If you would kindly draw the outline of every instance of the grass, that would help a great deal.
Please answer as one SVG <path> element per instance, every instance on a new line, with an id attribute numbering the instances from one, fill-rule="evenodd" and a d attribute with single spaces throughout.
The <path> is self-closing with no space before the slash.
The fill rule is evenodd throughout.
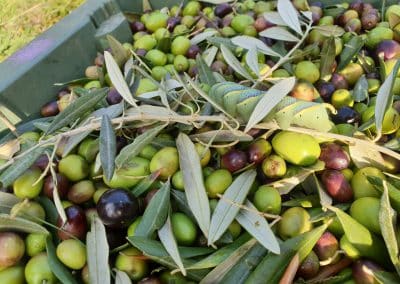
<path id="1" fill-rule="evenodd" d="M 0 62 L 28 43 L 38 35 L 48 29 L 71 11 L 80 5 L 85 0 L 0 0 Z"/>

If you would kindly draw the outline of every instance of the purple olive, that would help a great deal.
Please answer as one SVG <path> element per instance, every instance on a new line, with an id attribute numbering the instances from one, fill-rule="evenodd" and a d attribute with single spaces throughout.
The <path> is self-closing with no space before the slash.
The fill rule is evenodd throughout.
<path id="1" fill-rule="evenodd" d="M 52 101 L 42 106 L 41 111 L 41 115 L 44 117 L 48 117 L 57 115 L 59 112 L 58 105 L 57 101 Z"/>
<path id="2" fill-rule="evenodd" d="M 232 6 L 228 3 L 221 3 L 215 7 L 214 12 L 215 16 L 222 18 L 229 14 L 233 11 Z"/>
<path id="3" fill-rule="evenodd" d="M 376 27 L 380 19 L 378 13 L 376 10 L 372 10 L 366 13 L 363 13 L 361 18 L 362 28 L 365 30 L 370 30 Z"/>
<path id="4" fill-rule="evenodd" d="M 142 22 L 138 21 L 135 21 L 130 23 L 130 26 L 132 33 L 141 32 L 139 31 L 144 31 L 146 30 L 145 26 Z"/>
<path id="5" fill-rule="evenodd" d="M 221 157 L 221 167 L 224 168 L 228 169 L 230 172 L 234 172 L 239 170 L 245 166 L 246 166 L 247 162 L 247 156 L 245 152 L 238 150 L 234 149 L 225 154 Z"/>
<path id="6" fill-rule="evenodd" d="M 336 253 L 339 248 L 339 243 L 335 236 L 331 233 L 327 231 L 322 234 L 322 235 L 314 247 L 314 250 L 320 260 L 323 261 L 333 257 Z"/>
<path id="7" fill-rule="evenodd" d="M 349 87 L 349 85 L 344 76 L 341 75 L 337 73 L 333 73 L 332 76 L 331 81 L 333 85 L 334 85 L 336 89 L 348 89 Z"/>
<path id="8" fill-rule="evenodd" d="M 332 119 L 335 124 L 347 123 L 350 124 L 358 123 L 359 122 L 361 118 L 359 113 L 353 109 L 347 106 L 345 106 L 338 109 L 336 114 L 332 116 Z"/>
<path id="9" fill-rule="evenodd" d="M 108 104 L 113 105 L 120 103 L 122 101 L 122 97 L 118 91 L 114 88 L 110 88 L 110 89 L 107 95 L 106 99 L 108 103 Z"/>
<path id="10" fill-rule="evenodd" d="M 321 153 L 319 159 L 325 163 L 326 168 L 337 170 L 341 170 L 346 168 L 348 167 L 350 162 L 350 158 L 347 152 L 340 146 L 334 143 L 330 143 L 322 145 L 321 149 Z"/>
<path id="11" fill-rule="evenodd" d="M 179 17 L 170 17 L 167 21 L 167 27 L 170 32 L 173 32 L 174 28 L 178 25 L 180 24 L 181 20 L 181 18 Z"/>
<path id="12" fill-rule="evenodd" d="M 391 40 L 382 40 L 378 45 L 375 52 L 377 57 L 381 58 L 385 61 L 391 59 L 396 58 L 396 59 L 400 57 L 400 45 L 397 41 Z"/>
<path id="13" fill-rule="evenodd" d="M 322 99 L 326 102 L 330 102 L 331 100 L 332 94 L 334 93 L 335 89 L 335 87 L 333 83 L 329 82 L 322 82 L 317 85 L 317 89 Z"/>
<path id="14" fill-rule="evenodd" d="M 147 50 L 145 49 L 138 49 L 137 48 L 136 53 L 139 57 L 143 57 L 147 54 Z"/>
<path id="15" fill-rule="evenodd" d="M 87 222 L 85 213 L 80 207 L 75 205 L 71 205 L 65 209 L 65 214 L 66 212 L 67 219 L 66 223 L 62 224 L 62 219 L 59 217 L 57 221 L 57 226 L 62 229 L 57 231 L 58 237 L 62 240 L 70 239 L 73 236 L 82 240 L 85 238 L 87 230 Z"/>
<path id="16" fill-rule="evenodd" d="M 334 200 L 338 202 L 348 202 L 352 200 L 353 196 L 353 191 L 349 183 L 342 172 L 337 170 L 328 170 L 323 171 L 322 178 L 322 182 L 325 188 L 328 193 L 332 198 Z"/>
<path id="17" fill-rule="evenodd" d="M 352 274 L 353 278 L 357 284 L 374 284 L 378 283 L 375 279 L 373 272 L 383 269 L 380 266 L 373 262 L 368 260 L 358 260 L 353 264 L 352 269 Z"/>
<path id="18" fill-rule="evenodd" d="M 191 45 L 188 50 L 186 54 L 187 59 L 188 58 L 195 59 L 197 55 L 198 54 L 199 54 L 201 50 L 198 45 Z"/>
<path id="19" fill-rule="evenodd" d="M 56 174 L 57 184 L 57 188 L 59 195 L 61 199 L 65 198 L 67 195 L 69 187 L 69 180 L 63 175 L 58 173 Z M 53 199 L 54 183 L 53 177 L 51 176 L 47 176 L 44 181 L 43 192 L 48 198 Z"/>
<path id="20" fill-rule="evenodd" d="M 356 0 L 350 4 L 349 8 L 358 12 L 358 13 L 360 16 L 363 10 L 364 5 L 363 0 Z"/>

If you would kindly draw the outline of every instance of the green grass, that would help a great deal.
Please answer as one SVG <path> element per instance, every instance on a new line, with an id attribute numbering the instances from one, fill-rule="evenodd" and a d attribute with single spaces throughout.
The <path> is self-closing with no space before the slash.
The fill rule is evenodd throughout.
<path id="1" fill-rule="evenodd" d="M 38 35 L 48 29 L 71 11 L 80 5 L 85 0 L 0 0 L 0 62 L 28 43 Z"/>

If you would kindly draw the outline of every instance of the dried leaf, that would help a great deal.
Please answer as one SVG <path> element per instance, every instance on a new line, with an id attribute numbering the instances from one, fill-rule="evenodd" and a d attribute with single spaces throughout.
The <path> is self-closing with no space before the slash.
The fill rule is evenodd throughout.
<path id="1" fill-rule="evenodd" d="M 286 29 L 282 27 L 270 27 L 265 30 L 260 32 L 259 35 L 265 37 L 277 40 L 283 41 L 294 42 L 298 42 L 299 40 L 299 38 L 298 38 L 291 33 Z"/>
<path id="2" fill-rule="evenodd" d="M 115 284 L 131 284 L 132 282 L 128 275 L 127 276 L 126 272 L 118 270 L 114 270 L 116 271 L 115 282 Z"/>
<path id="3" fill-rule="evenodd" d="M 110 270 L 108 262 L 109 254 L 109 248 L 107 240 L 105 228 L 101 220 L 96 216 L 92 221 L 91 227 L 91 231 L 87 233 L 86 241 L 87 257 L 87 262 L 88 266 L 90 283 L 94 284 L 111 283 Z"/>
<path id="4" fill-rule="evenodd" d="M 237 215 L 236 219 L 243 228 L 256 239 L 262 245 L 267 249 L 271 251 L 276 254 L 280 254 L 280 249 L 279 244 L 266 219 L 260 214 L 255 206 L 248 200 L 245 201 L 245 206 L 248 210 L 242 208 Z"/>
<path id="5" fill-rule="evenodd" d="M 330 39 L 324 41 L 321 52 L 320 71 L 320 78 L 327 81 L 331 78 L 332 74 L 332 69 L 335 63 L 336 52 L 335 39 L 332 37 L 328 38 Z"/>
<path id="6" fill-rule="evenodd" d="M 281 17 L 291 29 L 295 31 L 299 34 L 301 35 L 303 34 L 297 11 L 293 5 L 289 0 L 278 0 L 277 5 L 277 10 Z"/>
<path id="7" fill-rule="evenodd" d="M 196 35 L 190 40 L 191 44 L 192 45 L 196 45 L 213 36 L 217 34 L 219 32 L 216 30 L 208 30 L 203 32 L 202 32 Z"/>
<path id="8" fill-rule="evenodd" d="M 353 36 L 350 41 L 346 43 L 345 47 L 341 53 L 340 56 L 340 62 L 337 68 L 338 71 L 342 70 L 343 68 L 347 66 L 355 55 L 357 55 L 361 48 L 363 47 L 364 43 L 364 39 L 360 36 Z"/>
<path id="9" fill-rule="evenodd" d="M 45 133 L 47 135 L 51 134 L 63 127 L 68 125 L 74 122 L 80 118 L 94 107 L 99 102 L 106 97 L 109 88 L 103 88 L 101 89 L 97 89 L 87 94 L 80 97 L 75 100 L 63 111 L 56 116 L 50 125 Z"/>
<path id="10" fill-rule="evenodd" d="M 254 81 L 253 77 L 250 75 L 248 71 L 244 68 L 236 57 L 231 51 L 231 50 L 227 48 L 224 44 L 221 44 L 220 48 L 223 56 L 228 65 L 232 67 L 235 71 L 245 78 L 249 80 Z"/>
<path id="11" fill-rule="evenodd" d="M 110 119 L 107 115 L 103 115 L 102 117 L 100 133 L 100 158 L 103 171 L 106 180 L 111 180 L 114 173 L 115 166 L 116 144 L 116 137 L 114 131 L 113 126 Z"/>
<path id="12" fill-rule="evenodd" d="M 370 147 L 371 142 L 363 140 L 359 140 L 355 143 L 349 144 L 349 153 L 354 164 L 359 168 L 369 166 L 373 166 L 381 169 L 385 169 L 385 162 L 380 152 Z"/>
<path id="13" fill-rule="evenodd" d="M 352 94 L 352 96 L 355 102 L 360 102 L 365 100 L 369 98 L 368 89 L 368 82 L 364 73 L 358 80 L 354 87 Z"/>
<path id="14" fill-rule="evenodd" d="M 190 208 L 198 223 L 201 230 L 207 238 L 210 225 L 210 209 L 207 195 L 204 184 L 202 171 L 199 156 L 192 153 L 197 153 L 193 143 L 187 135 L 183 133 L 180 133 L 176 141 L 179 156 L 180 168 L 182 171 L 186 197 Z"/>
<path id="15" fill-rule="evenodd" d="M 23 218 L 17 217 L 11 217 L 10 215 L 6 214 L 0 214 L 0 232 L 9 231 L 15 231 L 27 233 L 35 233 L 44 234 L 48 235 L 49 233 L 46 228 L 36 223 Z"/>
<path id="16" fill-rule="evenodd" d="M 118 65 L 111 54 L 107 51 L 104 52 L 105 63 L 109 77 L 115 88 L 121 95 L 124 99 L 127 102 L 131 105 L 135 107 L 137 106 L 135 102 L 137 102 L 136 101 L 133 96 Z"/>
<path id="17" fill-rule="evenodd" d="M 139 224 L 135 230 L 135 236 L 150 237 L 155 231 L 159 229 L 163 226 L 168 215 L 168 211 L 170 206 L 170 183 L 168 180 L 157 192 L 153 197 L 147 207 Z"/>
<path id="18" fill-rule="evenodd" d="M 260 72 L 258 61 L 257 47 L 251 47 L 248 51 L 246 55 L 246 63 L 253 72 L 258 76 L 259 78 Z"/>
<path id="19" fill-rule="evenodd" d="M 113 57 L 118 65 L 118 66 L 122 66 L 127 60 L 129 55 L 128 54 L 127 50 L 123 47 L 121 43 L 111 35 L 108 34 L 106 37 L 109 45 L 112 51 L 112 53 Z"/>
<path id="20" fill-rule="evenodd" d="M 16 153 L 20 150 L 20 143 L 18 139 L 12 139 L 14 140 L 10 140 L 0 145 L 0 159 L 4 159 L 7 160 L 11 159 L 14 155 Z"/>
<path id="21" fill-rule="evenodd" d="M 259 122 L 264 119 L 283 98 L 292 90 L 294 86 L 296 81 L 295 77 L 290 77 L 280 81 L 269 89 L 262 97 L 254 109 L 247 124 L 244 132 L 248 132 L 252 128 Z"/>
<path id="22" fill-rule="evenodd" d="M 169 215 L 164 225 L 159 229 L 158 234 L 160 240 L 166 250 L 179 268 L 179 269 L 184 276 L 186 276 L 186 271 L 181 258 L 175 238 L 173 233 L 172 228 L 170 217 Z"/>
<path id="23" fill-rule="evenodd" d="M 227 230 L 229 226 L 235 218 L 238 213 L 240 209 L 239 205 L 243 203 L 254 181 L 256 176 L 256 172 L 254 170 L 250 170 L 243 173 L 237 177 L 224 193 L 217 205 L 213 213 L 210 226 L 208 240 L 208 245 L 215 243 L 223 234 Z"/>
<path id="24" fill-rule="evenodd" d="M 199 53 L 196 58 L 196 65 L 198 69 L 199 73 L 199 76 L 201 83 L 207 84 L 210 86 L 214 85 L 216 82 L 214 75 L 213 77 L 213 72 L 209 66 L 206 63 L 203 58 Z"/>
<path id="25" fill-rule="evenodd" d="M 258 51 L 266 55 L 277 57 L 280 57 L 280 54 L 275 51 L 271 48 L 269 47 L 260 40 L 256 38 L 250 36 L 240 35 L 242 36 L 237 36 L 232 38 L 231 40 L 234 44 L 243 48 L 249 50 L 255 47 L 256 47 L 257 51 Z"/>
<path id="26" fill-rule="evenodd" d="M 335 25 L 325 25 L 323 26 L 314 26 L 313 29 L 318 30 L 318 32 L 324 36 L 329 37 L 338 37 L 342 36 L 345 32 L 345 31 L 342 27 Z"/>

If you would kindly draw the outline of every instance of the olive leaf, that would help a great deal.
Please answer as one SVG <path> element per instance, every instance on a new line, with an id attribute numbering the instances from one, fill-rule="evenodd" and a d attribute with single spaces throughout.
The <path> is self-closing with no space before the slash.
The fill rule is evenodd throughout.
<path id="1" fill-rule="evenodd" d="M 379 284 L 395 284 L 400 283 L 400 279 L 398 275 L 394 273 L 385 271 L 383 270 L 378 270 L 372 272 L 375 279 Z"/>
<path id="2" fill-rule="evenodd" d="M 53 273 L 61 283 L 65 283 L 76 284 L 78 283 L 76 279 L 73 276 L 70 270 L 63 264 L 61 262 L 58 258 L 56 254 L 56 249 L 51 238 L 52 237 L 47 237 L 46 242 L 46 247 L 47 257 L 48 263 L 50 268 Z"/>
<path id="3" fill-rule="evenodd" d="M 400 274 L 400 268 L 399 249 L 395 231 L 396 226 L 397 214 L 392 208 L 390 203 L 388 191 L 388 186 L 386 181 L 383 181 L 383 193 L 381 197 L 380 203 L 379 218 L 379 222 L 383 238 L 385 242 L 391 260 L 396 269 L 397 273 Z"/>
<path id="4" fill-rule="evenodd" d="M 113 126 L 110 119 L 107 115 L 103 115 L 102 117 L 100 133 L 100 157 L 101 163 L 106 180 L 110 181 L 114 173 L 115 166 L 116 144 L 116 137 L 114 131 Z"/>
<path id="5" fill-rule="evenodd" d="M 347 66 L 355 55 L 360 51 L 364 44 L 364 39 L 360 36 L 353 36 L 348 43 L 346 43 L 345 47 L 341 53 L 340 56 L 339 64 L 337 68 L 338 71 L 342 70 L 343 68 Z"/>
<path id="6" fill-rule="evenodd" d="M 281 254 L 277 255 L 269 252 L 257 266 L 245 282 L 246 284 L 257 283 L 278 283 L 284 273 L 286 268 L 294 256 L 298 253 L 300 262 L 302 262 L 311 251 L 316 243 L 329 225 L 325 224 L 310 231 L 285 241 L 281 245 Z"/>
<path id="7" fill-rule="evenodd" d="M 260 73 L 259 65 L 258 63 L 258 59 L 257 48 L 255 47 L 251 47 L 248 51 L 246 55 L 246 63 L 253 72 L 259 77 Z"/>
<path id="8" fill-rule="evenodd" d="M 32 150 L 26 154 L 19 158 L 3 171 L 0 175 L 0 180 L 1 184 L 4 188 L 9 186 L 21 175 L 42 155 L 46 148 L 42 147 L 37 147 Z"/>
<path id="9" fill-rule="evenodd" d="M 320 182 L 314 172 L 303 182 L 304 188 L 307 188 L 312 189 L 318 193 L 320 204 L 324 208 L 326 204 L 331 205 L 332 203 L 332 199 L 326 192 L 323 188 Z"/>
<path id="10" fill-rule="evenodd" d="M 274 11 L 263 12 L 263 17 L 269 22 L 276 25 L 281 26 L 285 26 L 287 25 L 285 21 L 284 21 L 279 13 Z"/>
<path id="11" fill-rule="evenodd" d="M 135 236 L 150 237 L 155 231 L 159 229 L 163 226 L 168 215 L 168 211 L 170 206 L 170 181 L 168 180 L 157 192 L 153 197 L 147 207 L 140 222 L 135 231 Z"/>
<path id="12" fill-rule="evenodd" d="M 242 261 L 243 256 L 245 256 L 253 247 L 257 245 L 257 241 L 255 239 L 251 239 L 242 245 L 237 249 L 226 259 L 217 266 L 211 271 L 201 280 L 200 284 L 210 284 L 219 283 L 228 272 L 233 268 L 235 264 Z M 264 283 L 263 281 L 259 283 Z"/>
<path id="13" fill-rule="evenodd" d="M 4 192 L 0 192 L 0 213 L 4 213 L 8 214 L 13 206 L 21 201 L 19 198 L 18 198 L 13 194 Z"/>
<path id="14" fill-rule="evenodd" d="M 328 37 L 338 37 L 342 36 L 345 32 L 345 30 L 341 27 L 337 25 L 326 25 L 322 26 L 314 26 L 313 29 L 318 31 L 321 35 Z"/>
<path id="15" fill-rule="evenodd" d="M 148 190 L 154 183 L 157 179 L 159 176 L 161 172 L 161 170 L 159 170 L 152 173 L 144 178 L 136 185 L 132 191 L 132 194 L 138 197 Z"/>
<path id="16" fill-rule="evenodd" d="M 352 94 L 352 96 L 355 102 L 360 102 L 365 100 L 369 98 L 368 87 L 368 82 L 364 73 L 357 81 L 354 87 Z"/>
<path id="17" fill-rule="evenodd" d="M 191 45 L 196 45 L 213 36 L 217 34 L 219 32 L 216 30 L 207 30 L 209 31 L 205 31 L 196 35 L 192 38 L 190 39 Z"/>
<path id="18" fill-rule="evenodd" d="M 282 80 L 277 83 L 273 86 L 266 92 L 264 93 L 254 109 L 249 119 L 244 132 L 247 132 L 267 116 L 280 101 L 292 90 L 294 86 L 296 81 L 295 77 L 290 77 Z"/>
<path id="19" fill-rule="evenodd" d="M 185 193 L 181 191 L 172 189 L 171 193 L 172 197 L 176 205 L 180 212 L 182 212 L 194 222 L 196 222 L 196 219 L 193 214 L 188 204 Z"/>
<path id="20" fill-rule="evenodd" d="M 115 39 L 112 35 L 108 34 L 106 37 L 110 48 L 111 48 L 113 57 L 118 65 L 118 66 L 122 66 L 126 61 L 128 58 L 128 52 L 117 39 Z"/>
<path id="21" fill-rule="evenodd" d="M 202 53 L 202 56 L 204 60 L 207 65 L 207 66 L 211 66 L 218 52 L 218 48 L 215 46 L 211 46 Z"/>
<path id="22" fill-rule="evenodd" d="M 0 214 L 0 232 L 5 231 L 16 231 L 20 232 L 29 233 L 50 234 L 49 233 L 46 228 L 36 223 L 26 219 L 18 217 L 13 217 L 7 214 Z"/>
<path id="23" fill-rule="evenodd" d="M 375 124 L 377 133 L 377 137 L 380 137 L 382 133 L 382 129 L 383 121 L 385 114 L 388 108 L 392 105 L 393 97 L 393 93 L 392 91 L 394 84 L 400 65 L 400 61 L 398 60 L 395 65 L 393 69 L 389 75 L 378 90 L 376 103 L 375 108 Z"/>
<path id="24" fill-rule="evenodd" d="M 198 1 L 203 2 L 217 5 L 219 4 L 232 2 L 235 0 L 200 0 Z"/>
<path id="25" fill-rule="evenodd" d="M 130 278 L 129 277 L 126 272 L 115 269 L 116 274 L 115 279 L 115 284 L 131 284 L 132 282 Z"/>
<path id="26" fill-rule="evenodd" d="M 243 228 L 257 240 L 262 245 L 267 249 L 276 254 L 280 254 L 280 249 L 279 244 L 267 221 L 260 213 L 254 205 L 248 200 L 246 200 L 245 205 L 246 209 L 242 208 L 237 215 L 236 219 Z"/>
<path id="27" fill-rule="evenodd" d="M 118 169 L 121 168 L 133 158 L 138 155 L 143 148 L 152 142 L 162 129 L 166 127 L 166 124 L 158 126 L 157 126 L 144 132 L 144 133 L 136 137 L 131 144 L 129 144 L 122 149 L 116 158 L 115 161 L 116 166 Z"/>
<path id="28" fill-rule="evenodd" d="M 97 105 L 100 101 L 106 97 L 109 88 L 103 88 L 101 89 L 97 89 L 87 94 L 80 97 L 75 100 L 63 111 L 58 114 L 51 123 L 45 133 L 45 135 L 51 134 L 63 127 L 68 125 L 74 122 L 85 114 Z"/>
<path id="29" fill-rule="evenodd" d="M 294 42 L 298 42 L 300 39 L 295 36 L 286 29 L 282 27 L 270 27 L 265 30 L 260 32 L 259 35 L 265 37 L 277 40 L 283 41 Z"/>
<path id="30" fill-rule="evenodd" d="M 253 170 L 249 170 L 239 175 L 227 189 L 219 201 L 213 213 L 210 226 L 208 240 L 208 245 L 215 243 L 223 234 L 227 230 L 229 226 L 235 218 L 238 213 L 240 209 L 239 205 L 243 203 L 254 181 L 257 173 Z"/>
<path id="31" fill-rule="evenodd" d="M 171 220 L 169 215 L 168 214 L 165 224 L 159 229 L 158 234 L 160 240 L 166 250 L 179 268 L 179 269 L 184 276 L 186 276 L 186 270 L 183 264 L 174 235 L 172 229 Z"/>
<path id="32" fill-rule="evenodd" d="M 21 123 L 16 126 L 16 132 L 17 134 L 35 130 L 36 129 L 35 124 L 38 122 L 50 122 L 55 118 L 53 117 L 43 117 L 41 118 L 35 119 L 28 121 L 24 123 Z M 3 144 L 8 141 L 16 138 L 18 138 L 14 135 L 15 134 L 8 129 L 1 132 L 2 135 L 0 139 L 0 144 Z"/>
<path id="33" fill-rule="evenodd" d="M 137 106 L 135 102 L 137 102 L 136 101 L 133 96 L 118 65 L 111 54 L 107 51 L 104 52 L 105 63 L 109 77 L 115 88 L 120 94 L 124 99 L 127 102 L 131 105 L 135 107 Z"/>
<path id="34" fill-rule="evenodd" d="M 233 130 L 214 130 L 201 133 L 195 134 L 190 135 L 190 138 L 195 141 L 198 140 L 207 143 L 211 141 L 218 142 L 235 142 L 233 141 L 249 142 L 253 140 L 253 137 L 239 130 Z"/>
<path id="35" fill-rule="evenodd" d="M 210 224 L 210 209 L 207 195 L 204 184 L 202 170 L 200 163 L 200 159 L 198 155 L 193 155 L 196 151 L 194 144 L 186 134 L 180 133 L 176 141 L 176 144 L 179 155 L 180 168 L 183 175 L 183 180 L 187 201 L 190 208 L 198 223 L 201 230 L 207 238 L 208 237 Z"/>
<path id="36" fill-rule="evenodd" d="M 198 69 L 199 73 L 199 77 L 201 82 L 210 86 L 214 85 L 216 82 L 214 75 L 213 77 L 213 72 L 209 66 L 208 66 L 203 58 L 199 53 L 196 57 L 196 65 Z"/>
<path id="37" fill-rule="evenodd" d="M 371 149 L 370 145 L 371 141 L 365 141 L 360 139 L 353 143 L 349 144 L 349 152 L 351 159 L 355 165 L 359 168 L 369 166 L 373 166 L 381 169 L 385 169 L 385 161 L 382 156 L 380 152 L 374 149 Z"/>
<path id="38" fill-rule="evenodd" d="M 253 77 L 250 75 L 248 71 L 244 68 L 236 57 L 231 51 L 231 50 L 227 48 L 224 44 L 221 44 L 220 48 L 223 56 L 228 65 L 232 67 L 235 71 L 245 78 L 249 80 L 254 81 Z"/>
<path id="39" fill-rule="evenodd" d="M 321 52 L 320 71 L 320 78 L 326 81 L 327 81 L 331 78 L 332 74 L 332 69 L 335 63 L 336 51 L 335 41 L 334 37 L 330 37 L 329 39 L 324 41 Z"/>
<path id="40" fill-rule="evenodd" d="M 215 36 L 213 37 L 207 39 L 207 40 L 210 44 L 214 45 L 219 48 L 223 45 L 229 49 L 230 51 L 235 52 L 235 51 L 238 46 L 233 43 L 230 38 L 220 37 Z"/>
<path id="41" fill-rule="evenodd" d="M 234 252 L 237 249 L 241 246 L 251 238 L 249 234 L 242 234 L 241 236 L 237 238 L 234 242 L 223 247 L 208 256 L 201 260 L 186 268 L 188 270 L 202 269 L 211 268 L 215 267 L 230 257 Z"/>
<path id="42" fill-rule="evenodd" d="M 295 31 L 299 34 L 302 35 L 303 33 L 301 27 L 297 10 L 295 8 L 292 3 L 288 0 L 278 0 L 277 3 L 277 8 L 278 12 L 282 19 L 291 29 Z"/>
<path id="43" fill-rule="evenodd" d="M 250 36 L 242 35 L 240 36 L 236 36 L 231 39 L 232 43 L 238 46 L 248 50 L 255 48 L 260 52 L 266 55 L 277 57 L 280 57 L 280 54 L 275 51 L 271 48 L 269 47 L 260 40 Z"/>

